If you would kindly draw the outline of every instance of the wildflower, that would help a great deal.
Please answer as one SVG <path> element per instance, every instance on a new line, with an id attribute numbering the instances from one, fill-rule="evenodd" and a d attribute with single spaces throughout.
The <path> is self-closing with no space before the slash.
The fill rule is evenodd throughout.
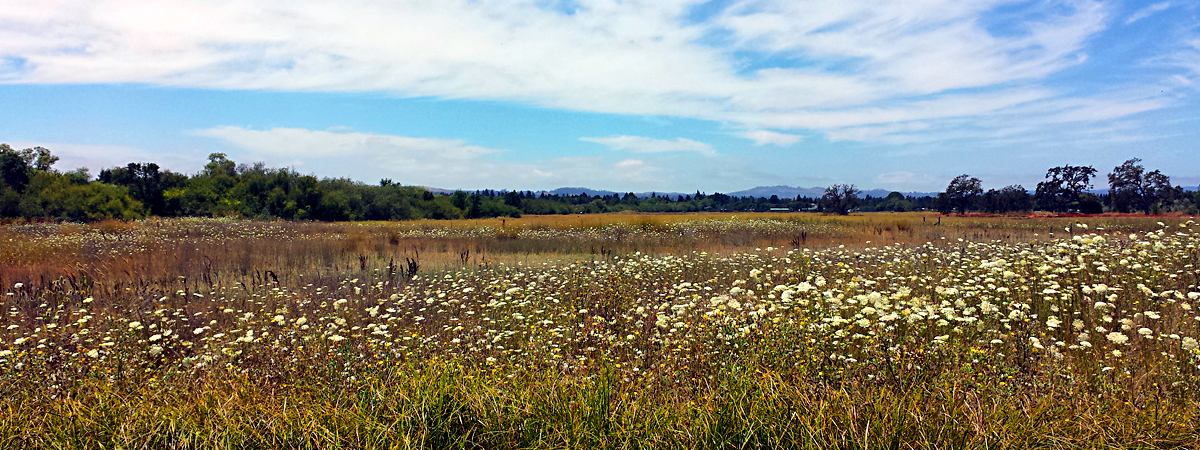
<path id="1" fill-rule="evenodd" d="M 149 349 L 149 355 L 152 357 L 156 357 L 162 353 L 163 352 L 163 348 L 161 346 L 155 345 Z"/>
<path id="2" fill-rule="evenodd" d="M 199 327 L 193 330 L 193 334 L 198 335 L 199 335 L 205 332 L 205 327 Z"/>
<path id="3" fill-rule="evenodd" d="M 1046 325 L 1050 328 L 1054 329 L 1058 328 L 1061 324 L 1061 320 L 1056 317 L 1052 316 L 1046 320 Z"/>
<path id="4" fill-rule="evenodd" d="M 1195 338 L 1189 337 L 1183 337 L 1181 344 L 1183 349 L 1189 351 L 1193 351 L 1197 349 L 1200 345 Z"/>
<path id="5" fill-rule="evenodd" d="M 1139 335 L 1143 336 L 1148 338 L 1152 336 L 1153 332 L 1153 331 L 1148 328 L 1142 327 L 1144 328 L 1139 328 L 1137 331 Z"/>
<path id="6" fill-rule="evenodd" d="M 345 340 L 345 337 L 338 335 L 332 335 L 328 337 L 328 341 L 329 340 L 336 343 L 337 342 L 341 342 L 339 341 Z"/>
<path id="7" fill-rule="evenodd" d="M 93 349 L 87 352 L 87 356 L 93 358 L 97 358 L 99 357 L 99 353 L 98 349 Z"/>
<path id="8" fill-rule="evenodd" d="M 1113 331 L 1107 334 L 1106 338 L 1110 341 L 1117 344 L 1125 344 L 1128 340 L 1128 336 L 1122 333 Z"/>

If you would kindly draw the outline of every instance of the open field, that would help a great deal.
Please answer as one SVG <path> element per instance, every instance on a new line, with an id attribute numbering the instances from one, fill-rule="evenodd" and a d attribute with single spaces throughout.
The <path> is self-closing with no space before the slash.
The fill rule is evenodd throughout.
<path id="1" fill-rule="evenodd" d="M 804 214 L 586 215 L 510 219 L 332 224 L 181 219 L 125 223 L 8 225 L 0 228 L 0 289 L 7 312 L 0 320 L 0 448 L 1196 448 L 1200 443 L 1200 224 L 1186 217 L 984 218 L 905 213 L 834 217 Z"/>

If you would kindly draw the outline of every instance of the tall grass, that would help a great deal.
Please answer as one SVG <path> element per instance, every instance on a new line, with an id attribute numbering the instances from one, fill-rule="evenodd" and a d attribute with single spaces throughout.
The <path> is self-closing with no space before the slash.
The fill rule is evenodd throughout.
<path id="1" fill-rule="evenodd" d="M 541 218 L 436 226 L 426 223 L 321 224 L 188 220 L 82 225 L 23 225 L 0 228 L 0 284 L 6 313 L 0 325 L 0 447 L 17 448 L 1195 448 L 1200 442 L 1199 288 L 1200 232 L 1185 218 L 1105 218 L 1076 224 L 1074 219 L 950 218 L 936 226 L 906 214 L 855 216 L 605 216 L 558 227 Z M 405 257 L 421 261 L 414 275 L 401 265 Z M 791 249 L 794 235 L 803 231 L 807 248 Z"/>

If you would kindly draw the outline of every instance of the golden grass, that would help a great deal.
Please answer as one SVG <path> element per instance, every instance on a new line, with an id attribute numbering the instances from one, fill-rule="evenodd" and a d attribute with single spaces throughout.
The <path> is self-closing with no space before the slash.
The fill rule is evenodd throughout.
<path id="1" fill-rule="evenodd" d="M 439 222 L 313 223 L 175 220 L 0 227 L 0 288 L 8 314 L 0 318 L 0 358 L 0 448 L 1198 448 L 1200 441 L 1200 352 L 1189 353 L 1182 338 L 1200 336 L 1190 294 L 1200 291 L 1195 226 L 1185 218 L 1091 218 L 949 217 L 906 213 L 829 216 L 810 214 L 617 214 Z M 988 329 L 929 319 L 846 326 L 840 335 L 820 323 L 852 324 L 864 314 L 837 308 L 854 298 L 862 307 L 876 290 L 891 301 L 954 316 L 976 308 L 980 294 L 1013 311 L 987 317 Z M 1080 330 L 1117 329 L 1128 318 L 1129 345 L 1109 343 L 1097 330 L 1085 349 L 1075 337 Z M 806 301 L 777 310 L 787 289 Z M 1089 292 L 1098 282 L 1116 288 L 1108 298 Z M 808 282 L 823 286 L 805 295 L 794 289 Z M 1062 325 L 1046 326 L 1049 316 L 1063 317 Z M 1140 327 L 1159 339 L 1138 337 Z"/>

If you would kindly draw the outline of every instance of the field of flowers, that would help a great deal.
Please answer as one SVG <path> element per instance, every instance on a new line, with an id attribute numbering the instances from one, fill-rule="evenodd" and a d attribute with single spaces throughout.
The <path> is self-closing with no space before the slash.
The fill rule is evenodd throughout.
<path id="1" fill-rule="evenodd" d="M 0 232 L 0 290 L 6 312 L 0 320 L 0 448 L 33 448 L 1197 448 L 1200 436 L 1200 225 L 1188 218 L 1000 219 L 931 226 L 911 216 L 880 215 L 865 219 L 740 217 L 644 218 L 592 225 L 498 224 L 308 224 L 188 219 L 90 225 L 54 224 L 7 225 Z"/>

